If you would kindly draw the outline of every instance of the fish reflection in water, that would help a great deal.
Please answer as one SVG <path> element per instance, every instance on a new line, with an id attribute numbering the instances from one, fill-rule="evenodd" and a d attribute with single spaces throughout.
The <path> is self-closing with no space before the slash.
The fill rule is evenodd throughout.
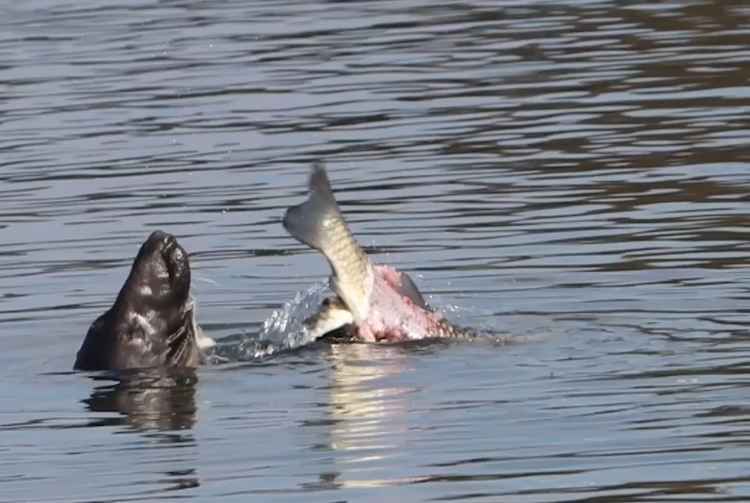
<path id="1" fill-rule="evenodd" d="M 103 424 L 115 425 L 119 424 L 131 426 L 139 430 L 183 430 L 192 428 L 195 424 L 197 408 L 195 399 L 197 376 L 193 369 L 183 368 L 179 369 L 145 369 L 92 375 L 91 379 L 96 383 L 104 381 L 109 383 L 95 385 L 89 398 L 82 400 L 91 412 L 117 412 L 120 416 L 116 418 L 103 420 Z"/>
<path id="2" fill-rule="evenodd" d="M 375 346 L 368 344 L 332 344 L 330 351 L 330 357 L 333 363 L 329 390 L 328 415 L 327 448 L 336 454 L 334 471 L 320 473 L 320 485 L 329 488 L 357 488 L 386 486 L 405 482 L 393 479 L 375 467 L 368 470 L 364 466 L 387 466 L 388 459 L 396 455 L 408 437 L 408 396 L 415 390 L 408 387 L 390 385 L 387 380 L 409 370 L 408 351 L 402 346 Z"/>

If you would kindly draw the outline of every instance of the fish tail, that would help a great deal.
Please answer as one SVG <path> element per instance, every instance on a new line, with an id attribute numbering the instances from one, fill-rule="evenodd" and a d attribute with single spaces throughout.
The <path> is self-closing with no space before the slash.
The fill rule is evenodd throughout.
<path id="1" fill-rule="evenodd" d="M 335 199 L 325 170 L 321 162 L 316 162 L 309 180 L 309 187 L 310 191 L 308 199 L 301 204 L 288 208 L 283 219 L 283 224 L 287 231 L 297 240 L 318 250 L 325 251 L 327 234 L 324 228 L 331 217 L 341 218 L 339 209 Z"/>
<path id="2" fill-rule="evenodd" d="M 358 321 L 366 318 L 373 284 L 373 275 L 372 266 L 367 256 L 352 235 L 337 205 L 325 170 L 321 163 L 315 163 L 309 182 L 309 196 L 302 204 L 290 207 L 284 215 L 283 224 L 287 231 L 297 240 L 321 252 L 329 262 L 332 268 L 331 287 L 341 298 Z"/>

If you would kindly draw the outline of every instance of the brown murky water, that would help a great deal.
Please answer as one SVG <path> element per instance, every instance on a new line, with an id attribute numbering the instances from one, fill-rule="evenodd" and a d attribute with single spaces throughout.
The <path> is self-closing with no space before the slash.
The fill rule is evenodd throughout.
<path id="1" fill-rule="evenodd" d="M 744 2 L 475 1 L 452 3 L 405 0 L 369 2 L 39 2 L 0 7 L 0 380 L 0 501 L 150 501 L 169 498 L 200 501 L 420 501 L 609 502 L 750 500 L 749 311 L 750 256 L 750 7 Z M 343 210 L 373 258 L 413 272 L 430 301 L 464 324 L 504 334 L 517 343 L 441 343 L 383 347 L 310 344 L 288 352 L 275 340 L 277 353 L 256 361 L 263 322 L 285 302 L 323 281 L 326 263 L 285 234 L 279 220 L 286 206 L 301 201 L 308 167 L 315 158 L 326 160 Z M 156 227 L 175 233 L 192 255 L 200 321 L 231 362 L 175 375 L 134 374 L 121 379 L 68 372 L 88 324 L 110 304 L 141 241 Z"/>

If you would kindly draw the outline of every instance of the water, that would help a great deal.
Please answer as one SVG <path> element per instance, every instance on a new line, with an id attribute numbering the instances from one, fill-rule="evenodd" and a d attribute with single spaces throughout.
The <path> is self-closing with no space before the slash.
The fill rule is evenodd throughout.
<path id="1" fill-rule="evenodd" d="M 470 501 L 557 502 L 750 501 L 749 355 L 750 43 L 750 8 L 742 1 L 696 0 L 645 3 L 596 1 L 342 2 L 53 2 L 41 0 L 2 6 L 0 30 L 0 309 L 0 502 L 146 501 Z M 430 301 L 460 323 L 506 335 L 510 344 L 483 341 L 388 346 L 304 344 L 291 352 L 257 342 L 272 312 L 324 281 L 326 262 L 290 238 L 279 223 L 285 207 L 303 200 L 305 178 L 314 159 L 325 160 L 342 208 L 373 259 L 411 272 Z M 174 233 L 191 253 L 199 320 L 230 361 L 191 372 L 110 375 L 71 373 L 74 356 L 90 322 L 110 305 L 142 240 L 156 227 Z"/>

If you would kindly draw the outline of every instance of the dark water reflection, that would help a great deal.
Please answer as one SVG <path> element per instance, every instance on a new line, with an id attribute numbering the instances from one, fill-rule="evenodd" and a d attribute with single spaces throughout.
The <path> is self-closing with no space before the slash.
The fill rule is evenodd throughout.
<path id="1" fill-rule="evenodd" d="M 191 428 L 194 424 L 197 407 L 195 401 L 197 377 L 193 370 L 172 370 L 168 372 L 158 371 L 140 371 L 128 372 L 115 376 L 105 376 L 93 375 L 94 387 L 89 398 L 82 400 L 91 412 L 117 412 L 118 418 L 105 420 L 105 424 L 109 426 L 128 424 L 139 429 L 179 430 Z M 101 385 L 101 380 L 107 384 Z"/>
<path id="2" fill-rule="evenodd" d="M 0 501 L 113 501 L 166 498 L 278 501 L 748 501 L 748 328 L 750 156 L 750 8 L 743 1 L 704 0 L 643 3 L 598 1 L 342 2 L 59 2 L 44 0 L 0 6 L 0 379 Z M 199 318 L 209 335 L 238 350 L 252 346 L 270 312 L 320 280 L 326 272 L 324 261 L 289 238 L 278 222 L 285 208 L 301 199 L 308 165 L 315 159 L 326 160 L 341 203 L 356 233 L 375 259 L 412 271 L 432 302 L 460 323 L 507 334 L 515 343 L 440 344 L 382 348 L 316 345 L 261 361 L 203 368 L 194 376 L 134 376 L 117 380 L 68 372 L 87 325 L 110 304 L 141 241 L 156 227 L 173 232 L 191 252 Z"/>

